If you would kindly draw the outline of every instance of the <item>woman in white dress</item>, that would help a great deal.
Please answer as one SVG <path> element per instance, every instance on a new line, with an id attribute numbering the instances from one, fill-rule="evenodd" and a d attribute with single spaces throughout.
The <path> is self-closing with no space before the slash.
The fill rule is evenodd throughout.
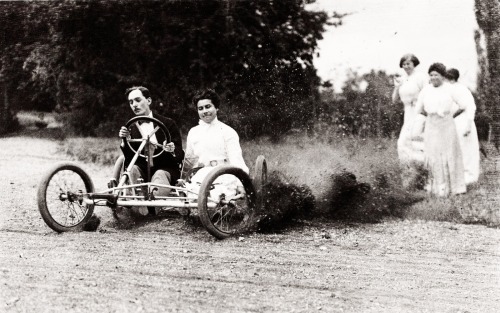
<path id="1" fill-rule="evenodd" d="M 442 196 L 447 196 L 450 194 L 458 194 L 466 192 L 463 161 L 455 123 L 453 118 L 457 105 L 459 110 L 466 110 L 466 102 L 460 96 L 452 85 L 445 81 L 446 73 L 446 69 L 444 65 L 440 63 L 434 63 L 429 67 L 430 83 L 421 92 L 418 98 L 416 106 L 416 112 L 425 116 L 425 125 L 423 133 L 424 141 L 424 165 L 428 173 L 426 189 L 433 195 Z M 416 124 L 413 130 L 415 134 L 420 132 L 420 127 Z"/>
<path id="2" fill-rule="evenodd" d="M 218 120 L 217 115 L 219 109 L 220 99 L 216 92 L 211 89 L 200 90 L 194 97 L 192 101 L 197 110 L 200 119 L 198 125 L 190 129 L 187 138 L 184 168 L 200 168 L 191 179 L 191 183 L 188 189 L 197 192 L 204 179 L 214 167 L 225 164 L 234 166 L 240 168 L 248 174 L 250 170 L 245 163 L 239 141 L 239 136 L 233 128 Z M 231 175 L 222 175 L 215 180 L 224 187 L 224 193 L 228 196 L 235 196 L 244 192 L 241 184 L 238 179 Z"/>
<path id="3" fill-rule="evenodd" d="M 249 170 L 242 156 L 242 150 L 239 143 L 239 137 L 235 130 L 226 124 L 218 120 L 217 114 L 219 109 L 220 101 L 219 97 L 213 89 L 206 89 L 197 93 L 193 99 L 193 105 L 196 106 L 200 120 L 198 125 L 190 129 L 187 138 L 187 146 L 185 158 L 195 167 L 215 166 L 225 164 L 229 164 L 233 166 L 239 167 L 248 173 Z"/>
<path id="4" fill-rule="evenodd" d="M 419 93 L 428 83 L 428 76 L 416 70 L 420 62 L 416 56 L 412 54 L 406 54 L 401 59 L 399 64 L 400 68 L 403 68 L 406 74 L 400 79 L 395 81 L 395 88 L 392 97 L 394 103 L 401 101 L 404 106 L 404 122 L 400 132 L 397 144 L 397 149 L 402 171 L 403 188 L 409 188 L 414 187 L 419 178 L 419 173 L 418 168 L 423 164 L 424 158 L 424 149 L 423 138 L 419 137 L 412 137 L 412 130 L 415 120 L 419 119 L 415 110 L 415 106 Z M 421 118 L 420 122 L 424 123 Z"/>
<path id="5" fill-rule="evenodd" d="M 458 136 L 463 158 L 465 174 L 465 182 L 467 186 L 478 181 L 480 172 L 480 156 L 479 143 L 476 126 L 474 122 L 476 107 L 474 99 L 469 89 L 465 86 L 457 82 L 460 75 L 459 70 L 451 68 L 447 70 L 448 81 L 455 87 L 460 99 L 461 97 L 466 105 L 465 111 L 454 118 L 457 129 Z"/>

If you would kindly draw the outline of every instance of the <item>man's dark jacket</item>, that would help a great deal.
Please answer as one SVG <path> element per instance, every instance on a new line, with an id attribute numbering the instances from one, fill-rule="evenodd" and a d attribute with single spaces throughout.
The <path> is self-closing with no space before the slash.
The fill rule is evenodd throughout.
<path id="1" fill-rule="evenodd" d="M 182 148 L 182 141 L 180 131 L 176 124 L 172 119 L 153 113 L 153 117 L 163 123 L 169 131 L 171 139 L 175 146 L 175 157 L 172 153 L 165 151 L 160 155 L 153 159 L 153 166 L 151 169 L 151 176 L 159 169 L 168 171 L 171 176 L 171 184 L 175 184 L 180 177 L 180 167 L 184 158 L 184 152 Z M 134 155 L 127 142 L 125 142 L 120 146 L 125 158 L 125 167 L 128 166 Z M 147 159 L 143 157 L 139 156 L 135 164 L 139 166 L 145 175 L 147 175 Z M 162 145 L 166 139 L 162 131 L 158 130 L 155 134 L 158 144 Z M 131 137 L 135 139 L 140 139 L 141 135 L 137 127 L 130 127 Z M 139 147 L 140 143 L 133 142 L 129 144 L 137 150 Z M 154 152 L 154 154 L 160 153 L 161 149 L 157 147 Z M 146 150 L 145 148 L 141 154 L 146 155 Z"/>

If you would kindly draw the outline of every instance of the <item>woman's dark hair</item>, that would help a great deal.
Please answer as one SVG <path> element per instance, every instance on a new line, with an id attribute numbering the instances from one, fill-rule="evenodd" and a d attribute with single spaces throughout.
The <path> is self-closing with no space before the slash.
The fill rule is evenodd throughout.
<path id="1" fill-rule="evenodd" d="M 205 99 L 210 99 L 212 102 L 215 108 L 219 108 L 220 102 L 220 98 L 218 94 L 212 89 L 202 89 L 204 90 L 199 90 L 195 95 L 192 100 L 193 105 L 197 107 L 198 100 L 199 101 Z"/>
<path id="2" fill-rule="evenodd" d="M 135 86 L 128 88 L 125 93 L 126 97 L 134 90 L 140 90 L 145 98 L 150 98 L 151 96 L 150 92 L 146 87 L 138 86 Z"/>
<path id="3" fill-rule="evenodd" d="M 400 61 L 399 65 L 401 69 L 402 68 L 405 61 L 409 60 L 413 63 L 414 67 L 417 67 L 420 63 L 419 59 L 413 54 L 405 54 L 400 60 Z"/>
<path id="4" fill-rule="evenodd" d="M 458 81 L 460 74 L 458 70 L 454 68 L 451 68 L 447 70 L 447 78 L 450 80 Z"/>
<path id="5" fill-rule="evenodd" d="M 433 71 L 434 71 L 440 74 L 445 77 L 447 77 L 447 74 L 445 65 L 441 63 L 433 63 L 429 68 L 428 72 L 429 74 Z"/>

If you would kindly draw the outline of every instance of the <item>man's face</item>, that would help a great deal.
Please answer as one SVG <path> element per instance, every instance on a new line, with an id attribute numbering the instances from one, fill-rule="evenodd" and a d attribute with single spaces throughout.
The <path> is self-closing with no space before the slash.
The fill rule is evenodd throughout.
<path id="1" fill-rule="evenodd" d="M 211 123 L 215 118 L 217 115 L 217 110 L 212 102 L 212 100 L 208 99 L 203 99 L 198 101 L 197 106 L 198 112 L 200 119 L 207 123 Z"/>
<path id="2" fill-rule="evenodd" d="M 128 96 L 128 98 L 129 104 L 134 113 L 138 116 L 146 116 L 150 114 L 150 110 L 151 98 L 145 98 L 141 91 L 136 89 L 136 90 L 131 91 Z"/>

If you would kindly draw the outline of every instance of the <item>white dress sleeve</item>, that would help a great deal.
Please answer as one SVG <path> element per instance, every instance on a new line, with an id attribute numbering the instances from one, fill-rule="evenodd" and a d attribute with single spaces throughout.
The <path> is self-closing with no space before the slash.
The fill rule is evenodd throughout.
<path id="1" fill-rule="evenodd" d="M 459 108 L 464 111 L 460 114 L 464 116 L 461 119 L 460 115 L 456 117 L 457 125 L 462 125 L 457 127 L 462 131 L 464 136 L 467 136 L 471 131 L 472 126 L 474 122 L 474 118 L 476 107 L 472 94 L 467 87 L 462 85 L 458 85 L 455 83 L 452 94 L 452 98 L 454 102 Z"/>
<path id="2" fill-rule="evenodd" d="M 426 91 L 424 88 L 418 95 L 415 107 L 416 116 L 415 116 L 411 131 L 411 134 L 412 138 L 416 138 L 421 136 L 424 131 L 426 116 L 425 118 L 426 113 L 424 109 L 424 99 Z"/>
<path id="3" fill-rule="evenodd" d="M 469 89 L 465 86 L 464 85 L 460 85 L 460 93 L 459 97 L 463 100 L 465 108 L 464 109 L 464 113 L 467 118 L 468 119 L 473 121 L 475 116 L 476 108 L 475 102 L 472 94 Z"/>
<path id="4" fill-rule="evenodd" d="M 246 165 L 242 155 L 242 150 L 239 141 L 239 137 L 237 133 L 232 128 L 228 127 L 227 136 L 225 139 L 226 151 L 228 158 L 230 164 L 234 166 L 238 167 L 242 169 L 247 173 L 249 173 L 249 169 Z"/>
<path id="5" fill-rule="evenodd" d="M 188 168 L 191 168 L 195 166 L 197 162 L 197 158 L 194 153 L 193 140 L 194 133 L 192 128 L 188 133 L 186 145 L 186 151 L 184 161 L 184 166 Z"/>
<path id="6" fill-rule="evenodd" d="M 428 78 L 425 74 L 421 73 L 418 73 L 417 77 L 417 84 L 420 90 L 421 91 L 428 83 Z"/>
<path id="7" fill-rule="evenodd" d="M 421 90 L 417 98 L 417 100 L 415 106 L 415 110 L 416 114 L 421 115 L 426 115 L 425 112 L 424 105 L 424 101 L 426 90 L 425 88 Z"/>
<path id="8" fill-rule="evenodd" d="M 469 116 L 472 108 L 475 113 L 475 105 L 474 100 L 471 93 L 470 92 L 466 92 L 464 89 L 460 88 L 462 86 L 455 86 L 459 88 L 451 88 L 452 91 L 451 94 L 453 101 L 453 102 L 457 104 L 458 108 L 464 110 L 466 115 Z M 469 111 L 468 113 L 466 112 Z"/>

